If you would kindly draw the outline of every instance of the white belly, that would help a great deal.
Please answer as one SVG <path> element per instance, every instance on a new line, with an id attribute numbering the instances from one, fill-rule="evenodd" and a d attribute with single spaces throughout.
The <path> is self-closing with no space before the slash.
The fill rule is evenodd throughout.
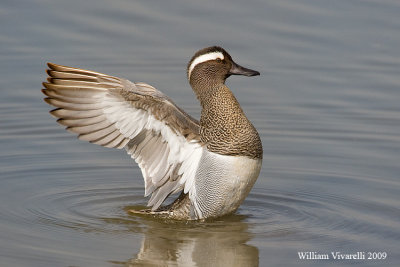
<path id="1" fill-rule="evenodd" d="M 193 205 L 196 216 L 199 219 L 224 215 L 235 211 L 240 205 L 248 194 L 258 177 L 261 167 L 262 159 L 253 159 L 243 156 L 229 156 L 221 155 L 204 150 L 196 173 L 195 184 L 195 193 L 190 197 Z"/>

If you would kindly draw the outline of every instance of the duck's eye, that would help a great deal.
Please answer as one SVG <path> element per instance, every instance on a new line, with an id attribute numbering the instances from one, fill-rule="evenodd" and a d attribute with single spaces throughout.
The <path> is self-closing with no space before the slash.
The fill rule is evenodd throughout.
<path id="1" fill-rule="evenodd" d="M 218 58 L 216 58 L 216 61 L 219 63 L 223 62 L 222 61 L 222 59 Z"/>

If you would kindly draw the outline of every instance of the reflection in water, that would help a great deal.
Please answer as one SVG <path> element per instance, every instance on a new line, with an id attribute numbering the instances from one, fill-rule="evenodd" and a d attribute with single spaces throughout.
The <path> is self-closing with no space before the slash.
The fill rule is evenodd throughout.
<path id="1" fill-rule="evenodd" d="M 388 252 L 386 261 L 350 261 L 328 262 L 336 266 L 399 266 L 400 214 L 399 202 L 400 188 L 400 104 L 399 9 L 399 1 L 329 1 L 294 0 L 282 1 L 230 1 L 229 8 L 225 3 L 206 5 L 198 1 L 97 1 L 2 1 L 0 37 L 2 42 L 0 56 L 3 66 L 0 76 L 0 266 L 142 266 L 155 265 L 258 266 L 320 266 L 326 262 L 316 261 L 299 262 L 297 251 L 329 252 L 337 249 L 345 253 L 373 250 Z M 138 81 L 147 82 L 161 89 L 192 115 L 198 113 L 199 105 L 188 88 L 184 70 L 188 54 L 202 46 L 213 45 L 215 41 L 237 53 L 239 62 L 242 53 L 251 65 L 263 72 L 249 87 L 244 80 L 232 78 L 230 82 L 246 114 L 258 129 L 264 145 L 265 155 L 260 178 L 237 213 L 251 215 L 245 219 L 237 215 L 206 223 L 168 223 L 135 216 L 128 216 L 122 207 L 143 204 L 143 183 L 140 171 L 124 153 L 79 142 L 54 124 L 42 99 L 40 82 L 44 79 L 44 62 L 50 61 L 90 68 Z"/>
<path id="2" fill-rule="evenodd" d="M 207 223 L 198 223 L 194 222 L 188 223 L 163 223 L 151 221 L 144 222 L 149 227 L 143 238 L 140 250 L 135 257 L 125 263 L 128 266 L 146 265 L 163 266 L 258 266 L 258 249 L 246 243 L 251 239 L 251 235 L 248 231 L 248 224 L 242 221 L 244 216 L 233 215 L 224 218 L 224 220 Z"/>

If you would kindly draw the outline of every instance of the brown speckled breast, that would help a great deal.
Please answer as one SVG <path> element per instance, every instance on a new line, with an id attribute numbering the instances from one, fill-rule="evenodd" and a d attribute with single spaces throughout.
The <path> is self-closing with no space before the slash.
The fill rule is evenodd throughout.
<path id="1" fill-rule="evenodd" d="M 199 99 L 203 107 L 200 122 L 200 129 L 201 141 L 205 143 L 208 150 L 222 155 L 245 156 L 252 158 L 262 158 L 263 153 L 261 140 L 255 128 L 247 118 L 244 113 L 235 97 L 229 89 L 224 84 L 217 87 L 209 89 L 205 93 L 203 90 L 203 96 Z"/>

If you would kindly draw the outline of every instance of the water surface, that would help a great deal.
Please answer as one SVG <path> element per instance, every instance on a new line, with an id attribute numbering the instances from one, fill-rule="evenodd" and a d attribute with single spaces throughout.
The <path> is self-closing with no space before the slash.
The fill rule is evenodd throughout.
<path id="1" fill-rule="evenodd" d="M 309 0 L 261 1 L 157 1 L 3 1 L 0 5 L 0 58 L 2 63 L 0 77 L 0 266 L 263 266 L 320 265 L 398 266 L 400 262 L 400 133 L 400 25 L 398 1 L 313 1 Z M 45 62 L 50 62 L 90 69 L 150 84 L 161 90 L 193 116 L 199 117 L 199 105 L 186 80 L 186 63 L 197 49 L 216 44 L 225 47 L 238 63 L 261 72 L 259 77 L 230 77 L 228 84 L 260 134 L 264 148 L 264 159 L 261 174 L 248 198 L 235 214 L 208 222 L 179 223 L 129 215 L 126 211 L 131 207 L 146 205 L 140 169 L 124 152 L 100 147 L 80 141 L 60 127 L 48 113 L 50 107 L 42 101 L 41 82 L 45 80 Z M 387 252 L 386 260 L 299 260 L 298 251 L 323 253 Z"/>

